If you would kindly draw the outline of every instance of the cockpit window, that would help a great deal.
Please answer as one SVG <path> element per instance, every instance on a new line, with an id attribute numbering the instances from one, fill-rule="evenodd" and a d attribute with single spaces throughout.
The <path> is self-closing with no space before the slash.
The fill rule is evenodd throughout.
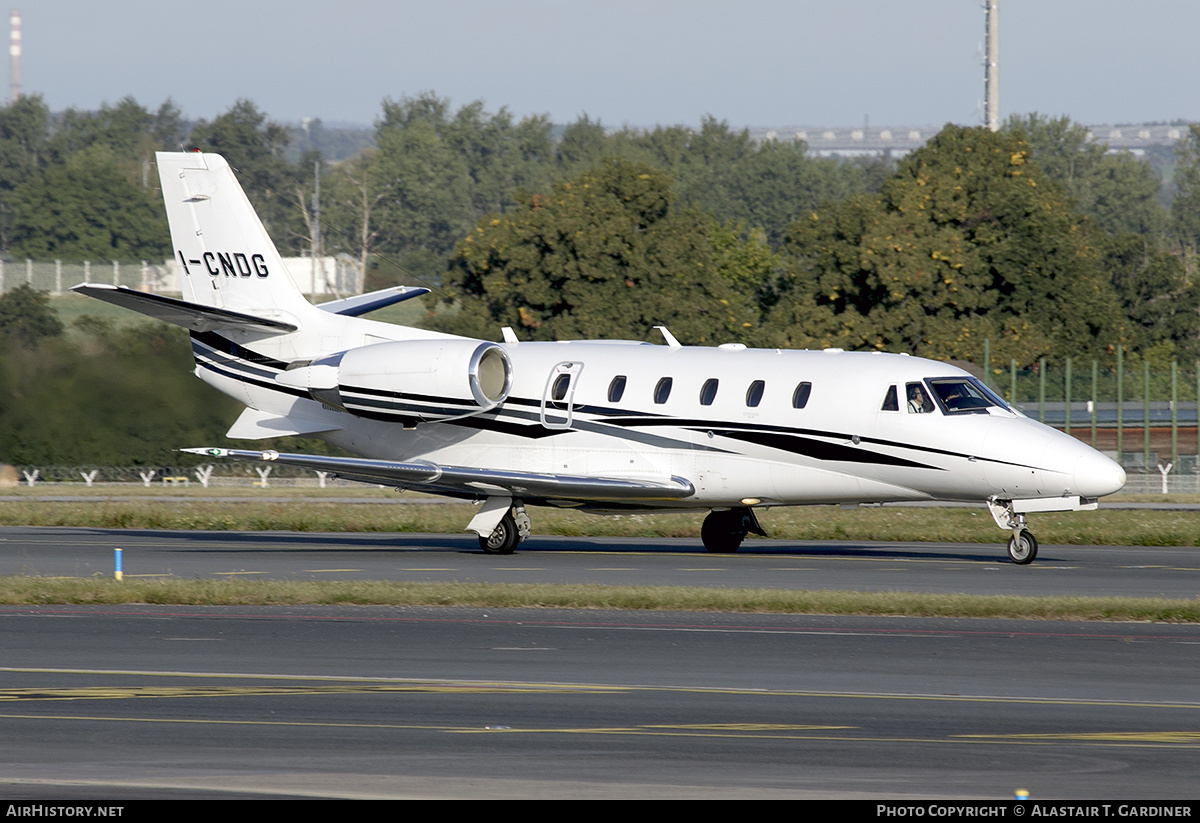
<path id="1" fill-rule="evenodd" d="M 934 404 L 922 384 L 918 382 L 914 383 L 908 383 L 906 386 L 907 408 L 909 413 L 918 414 L 932 413 L 935 409 Z"/>
<path id="2" fill-rule="evenodd" d="M 997 407 L 1006 411 L 1012 411 L 1004 402 L 981 382 L 974 378 L 934 378 L 926 381 L 944 412 L 948 414 L 961 414 L 965 413 L 986 414 L 989 407 Z"/>
<path id="3" fill-rule="evenodd" d="M 883 411 L 899 411 L 899 406 L 897 396 L 897 387 L 894 385 L 888 387 L 881 409 Z"/>

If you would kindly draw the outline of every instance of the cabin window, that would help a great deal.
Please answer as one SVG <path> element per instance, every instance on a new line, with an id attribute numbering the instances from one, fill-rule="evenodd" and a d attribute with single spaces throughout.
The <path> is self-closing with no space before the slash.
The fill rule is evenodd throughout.
<path id="1" fill-rule="evenodd" d="M 551 400 L 556 401 L 561 401 L 566 398 L 572 375 L 568 374 L 560 374 L 554 381 L 551 390 Z"/>
<path id="2" fill-rule="evenodd" d="M 899 411 L 898 397 L 897 392 L 897 387 L 893 385 L 888 388 L 880 410 L 884 411 Z"/>
<path id="3" fill-rule="evenodd" d="M 669 377 L 664 377 L 659 380 L 655 388 L 653 398 L 655 404 L 665 404 L 670 394 L 673 382 L 673 378 Z"/>
<path id="4" fill-rule="evenodd" d="M 810 382 L 800 382 L 793 393 L 792 404 L 795 409 L 804 409 L 810 397 L 812 387 Z"/>
<path id="5" fill-rule="evenodd" d="M 701 405 L 706 406 L 712 405 L 718 390 L 719 382 L 717 379 L 707 379 L 700 390 L 699 399 Z"/>
<path id="6" fill-rule="evenodd" d="M 627 378 L 625 375 L 617 375 L 611 380 L 608 390 L 608 401 L 611 403 L 616 403 L 620 401 L 623 395 L 626 386 Z"/>
<path id="7" fill-rule="evenodd" d="M 916 383 L 907 383 L 906 388 L 907 408 L 909 413 L 919 414 L 932 413 L 935 408 L 933 402 L 920 382 Z"/>
<path id="8" fill-rule="evenodd" d="M 749 407 L 757 407 L 761 401 L 765 387 L 765 382 L 761 380 L 756 380 L 751 383 L 746 394 L 746 405 Z"/>

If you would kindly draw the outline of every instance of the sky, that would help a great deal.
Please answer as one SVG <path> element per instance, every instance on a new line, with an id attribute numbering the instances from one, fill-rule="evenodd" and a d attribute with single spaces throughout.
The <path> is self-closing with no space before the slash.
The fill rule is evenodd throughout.
<path id="1" fill-rule="evenodd" d="M 609 126 L 697 125 L 706 114 L 736 127 L 978 124 L 982 121 L 984 16 L 982 0 L 431 0 L 209 0 L 190 4 L 143 0 L 9 0 L 23 18 L 23 91 L 42 94 L 52 110 L 97 108 L 130 95 L 151 110 L 170 97 L 189 118 L 211 119 L 246 97 L 277 122 L 317 116 L 327 123 L 372 124 L 385 100 L 432 91 L 457 107 L 480 99 L 491 113 L 505 107 L 516 117 L 544 114 L 561 124 L 585 114 Z M 1000 117 L 1037 112 L 1090 125 L 1200 119 L 1200 4 L 1194 0 L 1000 0 Z"/>

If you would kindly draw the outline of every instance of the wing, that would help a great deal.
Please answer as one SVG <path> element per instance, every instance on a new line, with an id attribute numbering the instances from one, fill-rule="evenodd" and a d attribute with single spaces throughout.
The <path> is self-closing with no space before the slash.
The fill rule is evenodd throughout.
<path id="1" fill-rule="evenodd" d="M 446 466 L 425 462 L 404 462 L 328 456 L 282 453 L 271 450 L 262 451 L 216 448 L 190 448 L 182 452 L 211 457 L 270 462 L 332 473 L 343 478 L 447 495 L 477 497 L 502 495 L 533 501 L 555 500 L 593 502 L 672 501 L 694 495 L 694 487 L 688 480 L 675 476 L 663 481 L 614 477 L 544 474 L 476 468 Z"/>

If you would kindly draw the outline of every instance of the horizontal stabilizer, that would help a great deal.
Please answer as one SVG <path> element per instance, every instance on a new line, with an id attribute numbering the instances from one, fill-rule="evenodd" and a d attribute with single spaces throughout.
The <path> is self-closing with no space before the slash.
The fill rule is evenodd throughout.
<path id="1" fill-rule="evenodd" d="M 102 284 L 81 284 L 73 287 L 72 291 L 116 305 L 198 332 L 206 332 L 235 329 L 280 334 L 296 331 L 298 327 L 291 323 L 253 316 L 220 308 L 196 304 L 160 295 L 136 291 L 125 287 Z"/>
<path id="2" fill-rule="evenodd" d="M 290 413 L 282 416 L 277 414 L 246 408 L 226 434 L 230 439 L 262 439 L 287 436 L 305 435 L 340 430 L 342 427 L 318 416 L 308 416 Z"/>
<path id="3" fill-rule="evenodd" d="M 327 312 L 345 316 L 357 316 L 429 293 L 430 289 L 417 287 L 395 286 L 372 292 L 319 304 L 318 308 Z"/>
<path id="4" fill-rule="evenodd" d="M 684 499 L 694 494 L 694 486 L 684 478 L 673 477 L 660 482 L 638 479 L 543 474 L 487 469 L 444 466 L 423 462 L 404 462 L 328 456 L 280 453 L 272 450 L 262 451 L 215 448 L 189 448 L 181 451 L 202 456 L 271 462 L 333 473 L 345 478 L 443 494 L 493 496 L 502 492 L 518 498 L 611 502 Z"/>

